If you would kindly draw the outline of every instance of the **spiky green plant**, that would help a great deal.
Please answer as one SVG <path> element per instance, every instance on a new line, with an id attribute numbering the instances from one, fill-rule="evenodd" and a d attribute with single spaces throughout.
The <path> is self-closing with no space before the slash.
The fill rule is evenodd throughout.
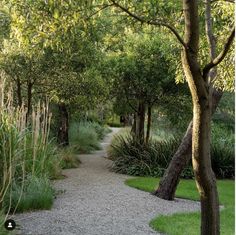
<path id="1" fill-rule="evenodd" d="M 108 151 L 108 156 L 115 161 L 114 162 L 112 168 L 115 172 L 117 172 L 131 175 L 142 176 L 148 175 L 151 176 L 162 176 L 166 167 L 168 166 L 170 159 L 176 150 L 179 143 L 179 139 L 175 138 L 164 141 L 155 141 L 151 140 L 146 144 L 141 144 L 129 135 L 117 135 L 112 143 Z"/>
<path id="2" fill-rule="evenodd" d="M 0 209 L 2 209 L 4 203 L 4 209 L 8 215 L 10 210 L 14 213 L 17 209 L 18 206 L 22 204 L 23 196 L 25 197 L 25 193 L 30 193 L 30 190 L 36 190 L 29 186 L 25 192 L 25 179 L 29 177 L 29 175 L 35 179 L 40 178 L 53 178 L 58 172 L 60 170 L 58 156 L 55 151 L 55 147 L 49 139 L 49 135 L 51 115 L 48 109 L 48 105 L 38 103 L 37 107 L 32 107 L 32 114 L 27 114 L 26 106 L 18 107 L 13 106 L 13 97 L 11 88 L 6 90 L 4 79 L 0 79 L 0 161 Z M 17 193 L 13 193 L 16 188 Z M 39 187 L 39 189 L 43 189 L 43 187 Z"/>

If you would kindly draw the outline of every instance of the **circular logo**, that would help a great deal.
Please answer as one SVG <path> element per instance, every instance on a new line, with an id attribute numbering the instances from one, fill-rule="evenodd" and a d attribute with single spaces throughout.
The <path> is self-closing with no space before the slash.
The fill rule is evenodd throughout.
<path id="1" fill-rule="evenodd" d="M 16 226 L 16 224 L 14 220 L 10 219 L 9 219 L 5 221 L 4 225 L 7 230 L 14 230 Z"/>

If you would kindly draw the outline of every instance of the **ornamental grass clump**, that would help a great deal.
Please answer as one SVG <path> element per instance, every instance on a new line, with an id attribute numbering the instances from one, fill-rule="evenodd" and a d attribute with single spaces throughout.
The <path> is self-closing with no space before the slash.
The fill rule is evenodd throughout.
<path id="1" fill-rule="evenodd" d="M 99 141 L 99 135 L 96 131 L 95 125 L 90 122 L 72 122 L 70 126 L 69 133 L 69 137 L 71 145 L 75 150 L 78 153 L 89 153 L 95 150 L 99 150 L 101 147 Z"/>
<path id="2" fill-rule="evenodd" d="M 30 205 L 26 203 L 21 202 L 36 189 L 33 187 L 29 187 L 31 181 L 37 182 L 37 185 L 42 184 L 38 189 L 39 195 L 41 189 L 45 188 L 46 183 L 43 179 L 53 178 L 60 172 L 58 156 L 55 151 L 55 147 L 49 139 L 49 134 L 51 115 L 48 109 L 48 105 L 39 103 L 36 107 L 32 107 L 32 113 L 28 115 L 26 106 L 18 107 L 14 105 L 13 93 L 10 87 L 8 90 L 5 85 L 5 75 L 1 73 L 0 86 L 0 168 L 0 210 L 4 210 L 7 215 L 10 211 L 14 213 L 19 205 Z M 35 205 L 42 205 L 36 200 L 41 200 L 40 197 L 34 197 L 34 203 L 26 208 L 21 208 L 22 211 L 26 209 L 36 209 Z M 48 191 L 51 197 L 47 197 L 49 204 L 53 204 L 51 200 L 53 193 Z"/>
<path id="3" fill-rule="evenodd" d="M 151 176 L 158 177 L 163 175 L 164 171 L 168 165 L 170 159 L 173 155 L 178 147 L 179 143 L 179 138 L 174 138 L 164 141 L 156 141 L 150 140 L 148 143 L 142 144 L 134 139 L 131 135 L 127 135 L 123 136 L 118 134 L 113 141 L 108 151 L 108 155 L 110 159 L 114 160 L 112 167 L 112 169 L 116 172 L 130 175 L 141 176 Z"/>

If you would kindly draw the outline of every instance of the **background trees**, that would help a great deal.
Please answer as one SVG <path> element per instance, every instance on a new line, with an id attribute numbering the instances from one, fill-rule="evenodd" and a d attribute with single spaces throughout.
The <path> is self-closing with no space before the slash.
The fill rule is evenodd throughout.
<path id="1" fill-rule="evenodd" d="M 203 66 L 199 63 L 200 58 L 199 51 L 200 29 L 199 4 L 194 1 L 184 1 L 182 2 L 184 11 L 184 39 L 174 27 L 163 20 L 162 18 L 155 21 L 141 17 L 133 13 L 125 5 L 125 7 L 114 1 L 110 1 L 117 7 L 135 19 L 143 23 L 154 24 L 154 25 L 167 27 L 175 36 L 181 45 L 182 47 L 182 64 L 192 97 L 193 107 L 193 119 L 192 142 L 192 162 L 197 186 L 200 194 L 201 200 L 202 219 L 201 220 L 201 234 L 219 234 L 219 204 L 214 173 L 211 168 L 210 145 L 210 122 L 211 118 L 212 80 L 208 78 L 210 70 L 219 64 L 224 58 L 228 51 L 233 40 L 235 31 L 233 30 L 228 37 L 221 53 Z"/>
<path id="2" fill-rule="evenodd" d="M 147 143 L 150 136 L 151 120 L 151 115 L 152 107 L 161 103 L 164 96 L 169 92 L 169 94 L 175 90 L 175 86 L 170 86 L 174 80 L 174 74 L 169 59 L 165 53 L 171 52 L 171 48 L 165 48 L 161 43 L 165 36 L 156 37 L 146 36 L 143 34 L 140 35 L 131 33 L 127 35 L 126 43 L 122 47 L 121 52 L 111 54 L 111 60 L 114 60 L 116 74 L 112 91 L 114 94 L 122 104 L 126 103 L 125 106 L 129 106 L 129 113 L 134 114 L 134 120 L 132 130 L 135 137 L 140 143 L 144 143 L 145 138 L 144 127 L 146 112 L 148 115 L 146 141 Z"/>
<path id="3" fill-rule="evenodd" d="M 233 91 L 232 67 L 233 59 L 232 43 L 235 31 L 229 34 L 233 24 L 233 6 L 228 1 L 198 2 L 194 1 L 170 2 L 154 0 L 150 2 L 122 1 L 109 0 L 105 1 L 29 1 L 9 0 L 0 5 L 0 28 L 1 68 L 8 76 L 8 82 L 14 83 L 15 106 L 27 106 L 27 117 L 32 113 L 32 106 L 40 100 L 49 99 L 56 109 L 52 109 L 56 117 L 53 121 L 57 127 L 53 135 L 57 137 L 59 144 L 65 146 L 69 145 L 69 125 L 74 118 L 79 122 L 89 119 L 89 113 L 94 113 L 98 122 L 105 123 L 113 113 L 112 105 L 118 114 L 133 115 L 132 133 L 140 149 L 149 141 L 153 112 L 157 118 L 168 117 L 177 132 L 182 134 L 183 126 L 193 117 L 179 147 L 174 156 L 158 189 L 155 194 L 165 199 L 173 199 L 180 175 L 192 155 L 193 168 L 202 203 L 202 234 L 219 234 L 218 201 L 214 175 L 211 168 L 210 145 L 211 117 L 218 104 L 224 90 Z M 190 90 L 186 91 L 186 84 L 176 86 L 174 80 L 178 83 L 187 81 Z M 189 100 L 190 92 L 192 97 L 193 113 L 189 111 L 191 107 Z M 145 137 L 145 120 L 147 128 Z M 153 147 L 160 148 L 161 144 Z M 180 50 L 182 54 L 182 61 L 180 57 Z"/>

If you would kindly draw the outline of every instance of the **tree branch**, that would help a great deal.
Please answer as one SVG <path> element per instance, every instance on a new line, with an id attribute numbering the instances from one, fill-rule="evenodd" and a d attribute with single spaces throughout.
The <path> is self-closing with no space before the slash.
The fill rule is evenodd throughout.
<path id="1" fill-rule="evenodd" d="M 137 114 L 138 111 L 131 103 L 127 95 L 127 91 L 125 87 L 125 96 L 128 104 L 131 108 L 132 110 L 133 108 L 133 112 L 134 110 Z"/>
<path id="2" fill-rule="evenodd" d="M 94 12 L 85 19 L 88 20 L 92 17 L 97 14 L 101 11 L 113 5 L 113 3 L 111 4 L 104 5 L 96 11 Z"/>
<path id="3" fill-rule="evenodd" d="M 186 48 L 187 47 L 184 41 L 177 31 L 174 27 L 164 22 L 155 20 L 147 20 L 133 13 L 126 8 L 122 6 L 115 1 L 114 0 L 110 0 L 113 4 L 115 6 L 119 8 L 133 18 L 142 23 L 145 23 L 150 25 L 161 26 L 168 28 L 176 37 L 181 44 Z"/>
<path id="4" fill-rule="evenodd" d="M 203 76 L 204 80 L 206 78 L 208 74 L 211 69 L 219 64 L 224 58 L 228 52 L 235 36 L 235 28 L 234 28 L 231 33 L 226 42 L 223 49 L 219 55 L 209 63 L 203 68 Z"/>
<path id="5" fill-rule="evenodd" d="M 234 0 L 212 0 L 211 3 L 213 3 L 219 1 L 232 3 L 236 3 L 235 2 Z"/>

